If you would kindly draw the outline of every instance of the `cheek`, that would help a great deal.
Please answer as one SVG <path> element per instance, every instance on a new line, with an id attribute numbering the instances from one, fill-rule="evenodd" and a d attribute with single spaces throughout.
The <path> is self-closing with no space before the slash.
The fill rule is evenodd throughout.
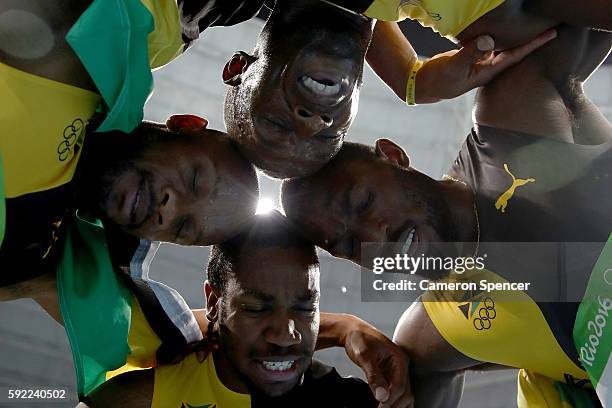
<path id="1" fill-rule="evenodd" d="M 248 351 L 257 339 L 257 330 L 243 318 L 232 317 L 232 318 L 221 319 L 221 341 L 225 348 L 231 352 L 234 356 L 248 354 Z"/>
<path id="2" fill-rule="evenodd" d="M 165 179 L 172 178 L 177 174 L 176 163 L 180 163 L 180 156 L 174 153 L 173 149 L 168 149 L 167 154 L 154 152 L 148 154 L 140 160 L 134 162 L 135 167 L 142 171 L 150 173 L 157 179 L 163 180 Z"/>
<path id="3" fill-rule="evenodd" d="M 242 84 L 236 98 L 239 115 L 240 119 L 247 122 L 249 126 L 253 126 L 252 119 L 253 115 L 260 107 L 260 105 L 265 105 L 265 101 L 270 99 L 272 96 L 267 82 L 262 80 L 262 75 L 250 74 Z M 250 71 L 256 67 L 251 66 Z"/>
<path id="4" fill-rule="evenodd" d="M 318 314 L 308 325 L 308 330 L 306 333 L 306 339 L 309 349 L 314 350 L 317 338 L 318 338 L 320 323 L 320 318 Z"/>
<path id="5" fill-rule="evenodd" d="M 224 324 L 234 338 L 238 339 L 242 343 L 251 343 L 260 336 L 262 330 L 257 320 L 234 313 L 224 320 Z"/>
<path id="6" fill-rule="evenodd" d="M 218 180 L 214 196 L 215 204 L 223 204 L 234 210 L 243 212 L 252 208 L 254 214 L 258 196 L 257 191 L 257 176 L 255 170 L 242 158 L 231 152 L 223 155 L 222 158 L 216 166 L 216 172 Z"/>

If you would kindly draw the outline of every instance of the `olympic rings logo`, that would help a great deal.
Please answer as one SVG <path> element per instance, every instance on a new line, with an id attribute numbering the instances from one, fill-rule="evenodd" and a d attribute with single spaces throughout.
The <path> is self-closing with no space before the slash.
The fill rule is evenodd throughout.
<path id="1" fill-rule="evenodd" d="M 608 285 L 612 285 L 612 268 L 610 268 L 605 271 L 604 272 L 604 280 Z"/>
<path id="2" fill-rule="evenodd" d="M 483 300 L 483 305 L 478 311 L 478 317 L 473 320 L 473 324 L 475 329 L 479 331 L 486 330 L 490 329 L 491 325 L 492 325 L 491 320 L 495 319 L 496 315 L 495 304 L 493 300 L 489 296 Z"/>
<path id="3" fill-rule="evenodd" d="M 84 123 L 81 119 L 77 118 L 69 125 L 64 129 L 63 134 L 63 140 L 59 144 L 57 148 L 58 159 L 63 162 L 70 158 L 72 152 L 72 148 L 80 139 L 85 127 Z"/>

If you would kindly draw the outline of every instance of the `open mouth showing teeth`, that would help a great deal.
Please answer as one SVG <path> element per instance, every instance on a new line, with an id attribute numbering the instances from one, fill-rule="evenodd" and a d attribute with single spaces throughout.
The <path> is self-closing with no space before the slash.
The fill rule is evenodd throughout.
<path id="1" fill-rule="evenodd" d="M 286 371 L 292 368 L 295 362 L 294 360 L 290 360 L 286 361 L 277 361 L 273 362 L 267 361 L 263 361 L 261 362 L 265 369 L 272 371 L 283 372 L 281 371 Z"/>
<path id="2" fill-rule="evenodd" d="M 401 254 L 409 254 L 409 252 L 411 248 L 414 241 L 415 233 L 415 228 L 411 228 L 411 229 L 407 231 L 407 235 L 408 234 L 403 242 L 401 249 Z M 405 235 L 406 233 L 405 233 L 401 235 Z"/>
<path id="3" fill-rule="evenodd" d="M 307 89 L 316 94 L 324 96 L 332 96 L 338 94 L 340 91 L 341 87 L 339 83 L 335 83 L 332 81 L 321 79 L 315 79 L 309 76 L 301 76 L 300 81 Z"/>

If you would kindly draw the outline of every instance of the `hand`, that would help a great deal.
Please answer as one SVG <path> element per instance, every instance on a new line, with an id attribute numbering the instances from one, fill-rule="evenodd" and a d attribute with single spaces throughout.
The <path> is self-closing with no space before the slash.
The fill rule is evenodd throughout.
<path id="1" fill-rule="evenodd" d="M 363 370 L 374 395 L 380 403 L 379 408 L 398 408 L 413 407 L 413 397 L 410 386 L 408 368 L 409 364 L 407 355 L 381 332 L 371 325 L 360 319 L 354 317 L 354 322 L 348 330 L 343 341 L 346 352 L 350 359 Z"/>
<path id="2" fill-rule="evenodd" d="M 525 45 L 499 52 L 494 52 L 495 44 L 493 38 L 487 35 L 479 36 L 467 43 L 460 49 L 438 54 L 429 59 L 418 72 L 416 80 L 416 91 L 415 98 L 417 103 L 430 103 L 445 99 L 451 99 L 487 83 L 507 68 L 519 62 L 532 52 L 556 37 L 557 31 L 552 29 L 543 33 Z"/>

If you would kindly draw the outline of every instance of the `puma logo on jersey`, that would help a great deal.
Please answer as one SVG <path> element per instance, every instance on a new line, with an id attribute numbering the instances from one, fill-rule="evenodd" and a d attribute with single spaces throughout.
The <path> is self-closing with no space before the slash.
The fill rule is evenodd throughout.
<path id="1" fill-rule="evenodd" d="M 528 183 L 537 182 L 534 178 L 521 179 L 517 179 L 510 171 L 507 164 L 504 162 L 504 168 L 507 173 L 512 177 L 512 185 L 503 193 L 500 196 L 495 203 L 495 208 L 503 213 L 504 213 L 509 201 L 513 196 L 517 187 L 523 186 Z"/>

